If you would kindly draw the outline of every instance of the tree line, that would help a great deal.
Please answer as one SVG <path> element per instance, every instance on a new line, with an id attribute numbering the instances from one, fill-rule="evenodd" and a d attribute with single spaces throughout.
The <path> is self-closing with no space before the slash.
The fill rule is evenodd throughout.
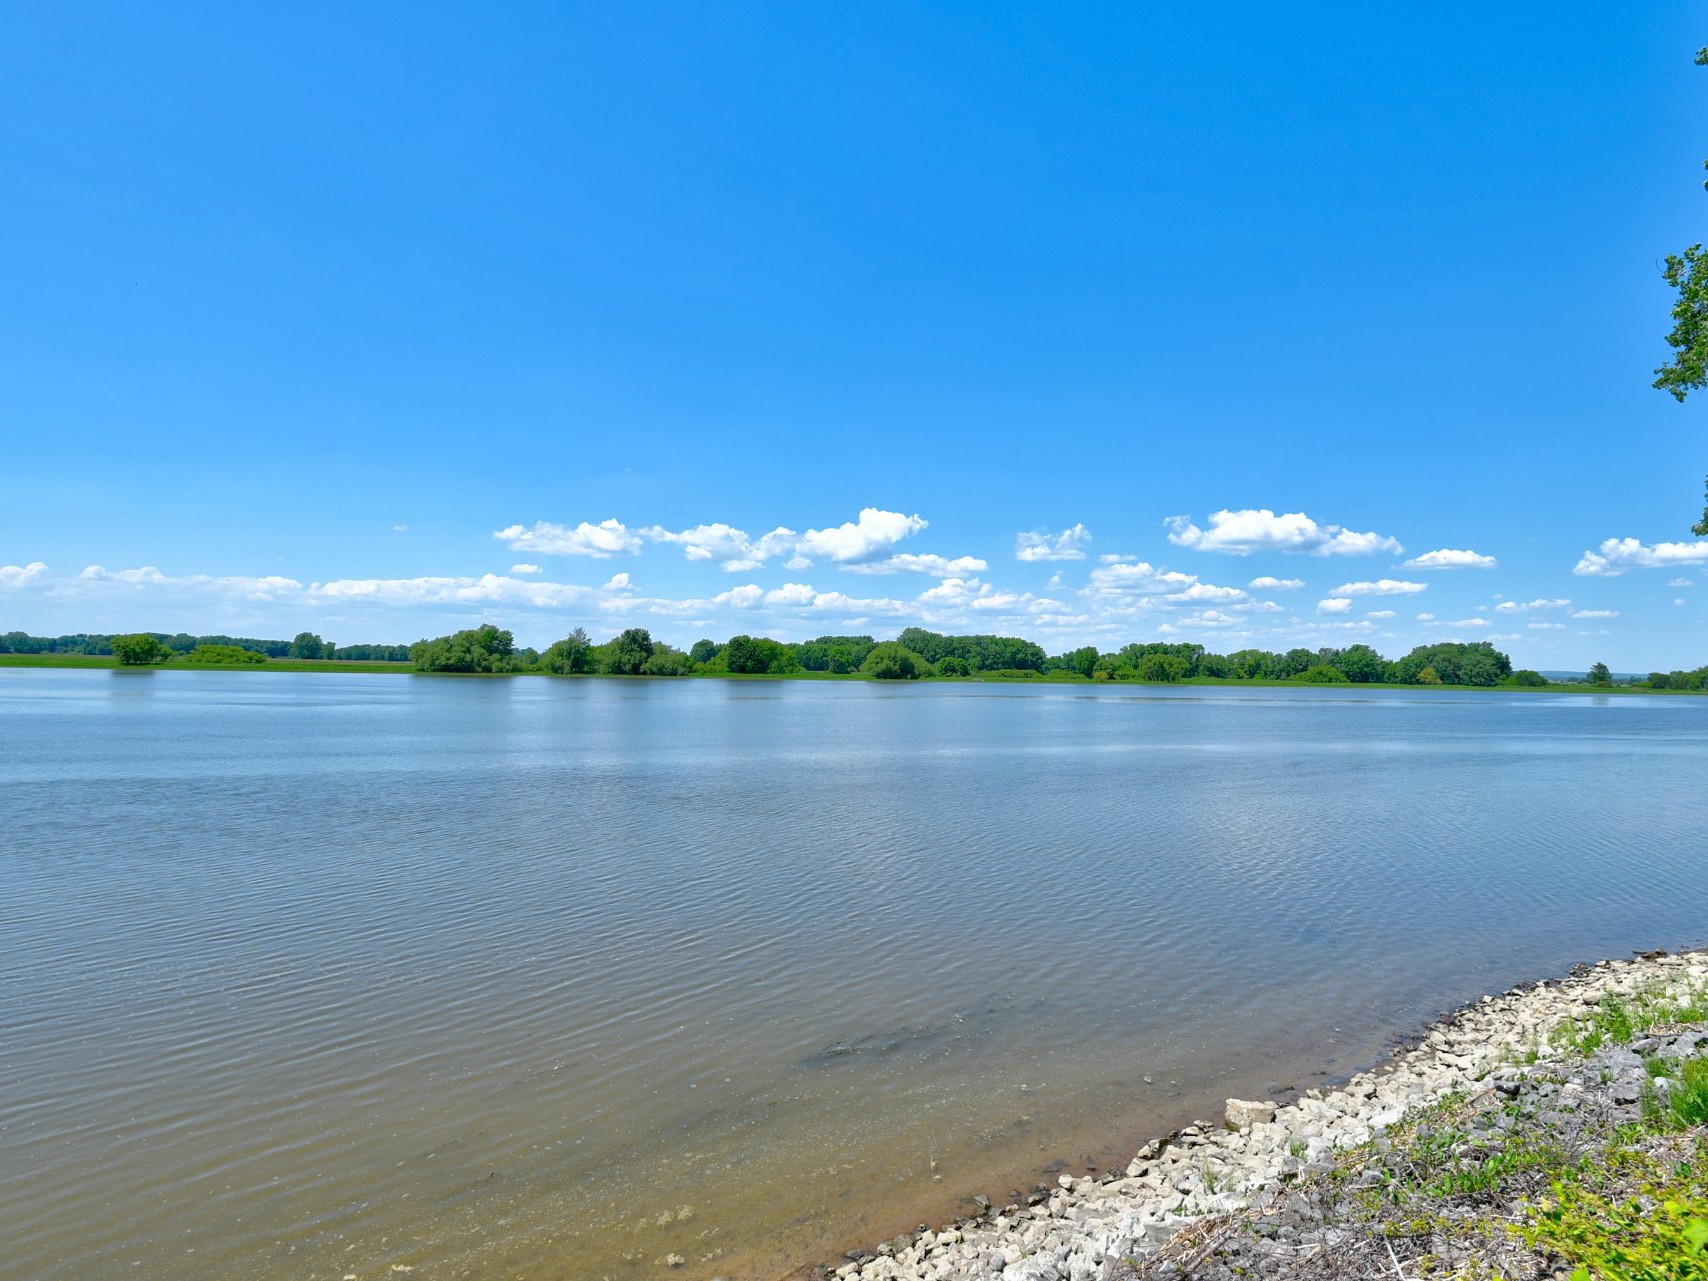
<path id="1" fill-rule="evenodd" d="M 411 644 L 335 644 L 307 631 L 289 641 L 180 633 L 74 634 L 50 638 L 14 631 L 0 634 L 0 654 L 75 654 L 116 657 L 129 666 L 180 660 L 201 664 L 260 664 L 272 659 L 409 663 L 418 672 L 527 673 L 641 676 L 833 674 L 877 678 L 1075 679 L 1164 683 L 1201 679 L 1367 684 L 1543 687 L 1551 682 L 1533 669 L 1514 670 L 1509 657 L 1488 642 L 1447 642 L 1418 647 L 1391 661 L 1366 644 L 1276 651 L 1248 648 L 1221 655 L 1195 643 L 1132 643 L 1108 652 L 1089 645 L 1052 655 L 1031 640 L 986 634 L 950 635 L 910 626 L 889 642 L 866 635 L 828 635 L 794 643 L 740 633 L 721 643 L 703 638 L 684 650 L 654 639 L 647 628 L 630 628 L 599 644 L 580 628 L 543 650 L 516 646 L 512 632 L 488 624 Z M 1619 682 L 1639 689 L 1708 691 L 1707 666 L 1692 671 L 1654 672 L 1644 681 Z M 1584 683 L 1604 687 L 1616 684 L 1604 663 L 1596 663 Z"/>
<path id="2" fill-rule="evenodd" d="M 152 637 L 163 654 L 163 661 L 175 656 L 190 657 L 197 649 L 240 649 L 266 658 L 408 662 L 410 646 L 402 644 L 359 644 L 335 645 L 310 632 L 299 633 L 293 640 L 285 640 L 179 633 L 142 632 L 122 635 Z M 118 635 L 81 633 L 42 638 L 18 630 L 0 634 L 0 654 L 67 654 L 115 657 L 114 642 Z"/>
<path id="3" fill-rule="evenodd" d="M 1417 647 L 1400 659 L 1389 660 L 1367 645 L 1272 652 L 1250 648 L 1223 655 L 1196 644 L 1136 643 L 1105 653 L 1091 645 L 1052 656 L 1032 641 L 988 635 L 951 636 L 910 626 L 891 642 L 868 636 L 823 636 L 797 644 L 739 633 L 723 643 L 703 638 L 684 651 L 654 639 L 646 628 L 631 628 L 597 645 L 579 628 L 541 652 L 516 647 L 510 631 L 485 625 L 420 642 L 410 648 L 411 663 L 419 671 L 482 673 L 538 671 L 559 674 L 682 676 L 700 674 L 783 675 L 816 672 L 894 679 L 973 676 L 1010 679 L 1075 678 L 1098 681 L 1174 682 L 1202 678 L 1339 683 L 1490 686 L 1505 684 L 1540 686 L 1550 683 L 1536 671 L 1514 670 L 1509 657 L 1488 642 L 1446 643 Z"/>

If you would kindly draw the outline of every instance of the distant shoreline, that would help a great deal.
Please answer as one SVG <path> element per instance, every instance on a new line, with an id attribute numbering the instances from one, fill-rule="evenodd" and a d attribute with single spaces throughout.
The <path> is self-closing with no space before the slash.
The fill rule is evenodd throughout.
<path id="1" fill-rule="evenodd" d="M 1312 682 L 1255 678 L 1190 677 L 1171 682 L 1099 681 L 1064 672 L 1044 673 L 1032 678 L 978 674 L 964 677 L 932 676 L 906 682 L 884 681 L 859 673 L 803 672 L 777 673 L 691 673 L 680 676 L 615 675 L 586 673 L 564 674 L 541 672 L 479 673 L 421 672 L 408 662 L 286 659 L 269 659 L 261 663 L 195 663 L 176 658 L 163 664 L 127 667 L 111 656 L 78 654 L 0 654 L 0 668 L 99 669 L 130 672 L 193 671 L 389 674 L 490 679 L 537 677 L 565 680 L 598 680 L 671 682 L 701 680 L 770 681 L 846 681 L 889 684 L 1047 684 L 1079 687 L 1224 688 L 1245 687 L 1472 692 L 1570 693 L 1703 696 L 1708 690 L 1655 689 L 1643 686 L 1553 682 L 1545 686 L 1499 685 L 1429 685 L 1381 682 Z"/>

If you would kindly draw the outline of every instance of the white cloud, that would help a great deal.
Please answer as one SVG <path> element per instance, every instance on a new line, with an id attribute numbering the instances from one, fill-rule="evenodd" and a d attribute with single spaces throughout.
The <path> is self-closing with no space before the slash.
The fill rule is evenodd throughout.
<path id="1" fill-rule="evenodd" d="M 1265 612 L 1276 613 L 1285 612 L 1284 608 L 1276 602 L 1271 600 L 1259 600 L 1255 601 L 1248 601 L 1234 607 L 1249 612 Z"/>
<path id="2" fill-rule="evenodd" d="M 1695 585 L 1694 580 L 1681 577 L 1670 580 L 1666 585 L 1672 588 L 1687 588 Z"/>
<path id="3" fill-rule="evenodd" d="M 942 578 L 967 575 L 986 571 L 989 567 L 985 560 L 970 556 L 959 557 L 952 560 L 936 554 L 899 553 L 878 561 L 850 563 L 843 566 L 847 571 L 868 574 L 889 574 L 901 572 L 918 572 Z"/>
<path id="4" fill-rule="evenodd" d="M 1124 560 L 1106 564 L 1092 571 L 1089 576 L 1090 586 L 1084 591 L 1094 595 L 1156 594 L 1183 591 L 1198 583 L 1197 576 L 1174 571 L 1160 571 L 1147 562 Z"/>
<path id="5" fill-rule="evenodd" d="M 1528 630 L 1534 630 L 1563 631 L 1568 630 L 1566 625 L 1562 623 L 1552 622 L 1531 622 L 1526 625 Z"/>
<path id="6" fill-rule="evenodd" d="M 716 561 L 726 572 L 746 572 L 760 567 L 770 558 L 794 550 L 796 532 L 781 526 L 755 540 L 745 531 L 721 522 L 714 522 L 679 531 L 671 531 L 659 526 L 650 526 L 638 531 L 641 536 L 655 542 L 682 546 L 689 561 Z"/>
<path id="7" fill-rule="evenodd" d="M 1618 576 L 1634 568 L 1664 568 L 1687 564 L 1708 563 L 1708 540 L 1693 542 L 1665 542 L 1647 545 L 1634 538 L 1609 538 L 1601 543 L 1598 551 L 1584 553 L 1573 570 L 1574 574 L 1586 576 Z"/>
<path id="8" fill-rule="evenodd" d="M 1085 559 L 1084 545 L 1091 540 L 1091 532 L 1082 524 L 1077 524 L 1053 536 L 1044 531 L 1022 532 L 1017 537 L 1016 559 L 1025 562 L 1080 560 Z"/>
<path id="9" fill-rule="evenodd" d="M 1350 599 L 1342 597 L 1331 597 L 1319 601 L 1317 608 L 1319 613 L 1330 614 L 1344 614 L 1351 609 L 1352 603 Z"/>
<path id="10" fill-rule="evenodd" d="M 526 563 L 519 563 L 511 566 L 510 572 L 513 574 L 526 574 L 530 575 L 542 572 L 542 567 L 536 564 Z"/>
<path id="11" fill-rule="evenodd" d="M 1571 614 L 1571 618 L 1580 620 L 1609 619 L 1619 616 L 1619 611 L 1606 609 L 1580 609 Z"/>
<path id="12" fill-rule="evenodd" d="M 1494 607 L 1496 612 L 1507 614 L 1541 609 L 1568 608 L 1573 602 L 1567 598 L 1545 599 L 1539 598 L 1526 602 L 1502 601 Z"/>
<path id="13" fill-rule="evenodd" d="M 395 524 L 391 527 L 393 532 L 406 532 L 409 527 L 407 524 Z"/>
<path id="14" fill-rule="evenodd" d="M 1247 594 L 1243 590 L 1231 587 L 1217 586 L 1201 582 L 1194 584 L 1183 591 L 1167 595 L 1166 599 L 1173 602 L 1232 602 L 1247 599 Z"/>
<path id="15" fill-rule="evenodd" d="M 1381 620 L 1391 619 L 1397 616 L 1396 611 L 1388 609 L 1369 611 L 1365 617 L 1372 619 Z"/>
<path id="16" fill-rule="evenodd" d="M 765 597 L 766 604 L 771 605 L 798 606 L 811 606 L 819 594 L 810 585 L 795 583 L 788 583 L 767 593 Z"/>
<path id="17" fill-rule="evenodd" d="M 0 589 L 19 589 L 47 576 L 49 569 L 45 562 L 35 561 L 24 566 L 12 565 L 0 566 Z"/>
<path id="18" fill-rule="evenodd" d="M 530 529 L 517 524 L 495 532 L 494 537 L 510 544 L 515 550 L 553 555 L 581 555 L 604 559 L 619 554 L 633 554 L 640 550 L 643 543 L 639 534 L 626 528 L 620 521 L 612 518 L 595 525 L 584 521 L 573 527 L 538 520 Z"/>
<path id="19" fill-rule="evenodd" d="M 620 572 L 612 576 L 603 586 L 603 590 L 615 592 L 624 592 L 632 590 L 631 576 L 626 572 Z"/>
<path id="20" fill-rule="evenodd" d="M 426 576 L 406 579 L 348 579 L 312 584 L 306 593 L 309 600 L 317 602 L 374 603 L 395 606 L 438 604 L 506 604 L 550 608 L 580 602 L 595 594 L 593 589 L 583 586 L 529 581 L 489 574 L 478 577 Z"/>
<path id="21" fill-rule="evenodd" d="M 1433 622 L 1436 618 L 1435 614 L 1427 612 L 1420 612 L 1416 617 L 1418 621 Z"/>
<path id="22" fill-rule="evenodd" d="M 1407 568 L 1429 570 L 1442 570 L 1472 568 L 1495 568 L 1498 563 L 1495 557 L 1468 550 L 1443 549 L 1427 552 L 1402 563 Z"/>
<path id="23" fill-rule="evenodd" d="M 1299 589 L 1306 585 L 1304 580 L 1292 578 L 1282 579 L 1270 576 L 1261 576 L 1249 582 L 1248 587 L 1253 590 L 1279 591 Z"/>
<path id="24" fill-rule="evenodd" d="M 1361 581 L 1345 583 L 1331 590 L 1329 594 L 1335 597 L 1413 595 L 1426 591 L 1428 584 L 1385 578 L 1377 581 Z"/>
<path id="25" fill-rule="evenodd" d="M 1438 626 L 1465 628 L 1485 628 L 1492 625 L 1487 618 L 1471 618 L 1437 623 Z"/>
<path id="26" fill-rule="evenodd" d="M 743 609 L 751 608 L 761 602 L 765 596 L 764 590 L 756 584 L 745 584 L 715 595 L 712 599 L 714 604 Z"/>
<path id="27" fill-rule="evenodd" d="M 1246 509 L 1238 511 L 1224 510 L 1211 513 L 1207 532 L 1193 524 L 1189 515 L 1168 518 L 1169 541 L 1183 547 L 1242 555 L 1262 550 L 1321 555 L 1364 554 L 1384 551 L 1397 554 L 1404 550 L 1396 539 L 1374 533 L 1358 533 L 1333 524 L 1320 524 L 1303 513 L 1277 514 L 1268 509 Z"/>
<path id="28" fill-rule="evenodd" d="M 929 523 L 916 514 L 911 516 L 875 508 L 865 508 L 860 512 L 858 520 L 822 530 L 807 530 L 796 549 L 805 556 L 823 556 L 838 564 L 847 564 L 873 559 L 888 551 L 897 542 L 926 528 Z"/>

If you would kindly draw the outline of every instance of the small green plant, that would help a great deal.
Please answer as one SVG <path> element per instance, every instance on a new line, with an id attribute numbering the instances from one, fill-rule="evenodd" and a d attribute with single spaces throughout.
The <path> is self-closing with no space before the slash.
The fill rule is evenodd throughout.
<path id="1" fill-rule="evenodd" d="M 1708 987 L 1688 987 L 1679 995 L 1670 995 L 1664 984 L 1654 984 L 1628 997 L 1612 994 L 1604 995 L 1584 1019 L 1565 1021 L 1550 1033 L 1550 1042 L 1557 1047 L 1567 1047 L 1590 1054 L 1605 1044 L 1627 1044 L 1636 1036 L 1658 1025 L 1708 1021 Z"/>
<path id="2" fill-rule="evenodd" d="M 1572 1281 L 1708 1281 L 1708 1202 L 1698 1189 L 1684 1189 L 1648 1182 L 1637 1197 L 1614 1198 L 1563 1180 L 1554 1184 L 1554 1197 L 1540 1207 L 1532 1207 L 1530 1220 L 1517 1229 L 1529 1245 L 1557 1253 L 1573 1265 Z"/>
<path id="3" fill-rule="evenodd" d="M 1299 1137 L 1294 1137 L 1289 1140 L 1287 1149 L 1290 1156 L 1302 1161 L 1308 1153 L 1308 1146 L 1305 1140 Z"/>
<path id="4" fill-rule="evenodd" d="M 1708 1057 L 1700 1057 L 1682 1062 L 1667 1096 L 1667 1108 L 1675 1125 L 1681 1127 L 1708 1125 Z"/>

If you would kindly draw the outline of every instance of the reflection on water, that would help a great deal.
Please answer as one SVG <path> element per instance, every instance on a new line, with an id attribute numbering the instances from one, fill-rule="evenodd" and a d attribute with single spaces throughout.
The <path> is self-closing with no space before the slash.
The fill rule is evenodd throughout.
<path id="1" fill-rule="evenodd" d="M 1101 1160 L 1219 1100 L 1364 1062 L 1392 1035 L 1474 994 L 1606 954 L 1703 940 L 1701 908 L 1677 888 L 1703 881 L 1708 700 L 1269 690 L 1169 692 L 1121 688 L 626 681 L 0 670 L 0 1278 L 380 1276 L 394 1265 L 470 1277 L 646 1277 L 677 1252 L 687 1278 L 770 1276 L 807 1257 L 954 1212 L 972 1192 L 1002 1193 L 1058 1162 Z"/>

